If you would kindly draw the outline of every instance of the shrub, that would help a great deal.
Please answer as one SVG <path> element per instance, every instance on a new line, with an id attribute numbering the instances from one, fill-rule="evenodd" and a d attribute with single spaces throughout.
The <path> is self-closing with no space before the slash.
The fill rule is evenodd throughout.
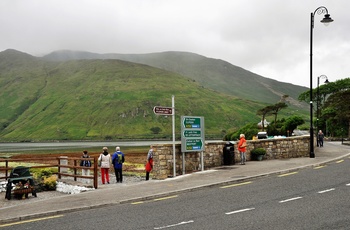
<path id="1" fill-rule="evenodd" d="M 56 172 L 57 172 L 57 169 L 49 168 L 45 168 L 41 169 L 38 169 L 32 170 L 33 175 L 36 186 L 37 193 L 38 192 L 45 190 L 56 190 L 56 185 L 57 179 L 56 175 L 52 175 Z"/>
<path id="2" fill-rule="evenodd" d="M 161 128 L 157 127 L 153 127 L 149 130 L 151 130 L 153 134 L 159 134 L 161 132 Z"/>
<path id="3" fill-rule="evenodd" d="M 56 190 L 57 181 L 57 177 L 56 175 L 52 175 L 52 176 L 44 178 L 43 182 L 43 186 L 45 189 L 46 190 Z"/>
<path id="4" fill-rule="evenodd" d="M 35 169 L 30 170 L 33 172 L 35 178 L 40 179 L 40 180 L 46 177 L 50 177 L 53 173 L 57 172 L 57 168 L 55 171 L 53 168 L 41 168 L 43 169 L 39 169 L 33 170 Z"/>
<path id="5" fill-rule="evenodd" d="M 252 139 L 253 136 L 257 134 L 259 130 L 256 123 L 249 123 L 247 124 L 241 128 L 237 131 L 233 133 L 229 133 L 225 135 L 223 139 L 226 141 L 236 140 L 240 140 L 239 139 L 240 134 L 245 134 L 245 139 L 247 140 Z"/>

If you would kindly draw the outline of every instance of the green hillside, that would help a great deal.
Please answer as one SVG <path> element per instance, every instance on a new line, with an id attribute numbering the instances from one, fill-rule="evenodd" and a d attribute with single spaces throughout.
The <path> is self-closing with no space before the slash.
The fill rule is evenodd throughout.
<path id="1" fill-rule="evenodd" d="M 308 110 L 308 104 L 299 102 L 297 99 L 300 94 L 308 90 L 306 87 L 299 86 L 274 80 L 260 76 L 251 72 L 222 60 L 209 58 L 196 54 L 185 52 L 168 52 L 144 54 L 98 54 L 86 52 L 72 51 L 65 50 L 51 53 L 43 57 L 43 59 L 56 61 L 86 59 L 117 59 L 144 64 L 159 68 L 180 74 L 194 80 L 204 87 L 233 96 L 250 100 L 273 104 L 280 100 L 283 95 L 289 95 L 288 99 L 291 107 L 295 109 L 304 110 Z"/>
<path id="2" fill-rule="evenodd" d="M 223 137 L 223 133 L 234 130 L 249 122 L 257 122 L 261 119 L 256 114 L 257 109 L 267 105 L 260 102 L 249 101 L 204 87 L 197 82 L 179 74 L 148 66 L 125 61 L 109 59 L 103 60 L 75 60 L 55 62 L 47 61 L 13 50 L 7 50 L 0 53 L 0 141 L 75 140 L 106 140 L 110 139 L 171 137 L 171 117 L 153 115 L 153 106 L 171 106 L 171 96 L 175 95 L 177 137 L 180 130 L 180 116 L 205 116 L 205 131 L 207 136 Z M 153 133 L 154 128 L 160 128 L 160 134 Z"/>

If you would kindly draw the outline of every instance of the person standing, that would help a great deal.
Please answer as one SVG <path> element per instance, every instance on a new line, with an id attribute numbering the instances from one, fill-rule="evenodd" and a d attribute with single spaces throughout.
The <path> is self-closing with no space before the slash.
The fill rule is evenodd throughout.
<path id="1" fill-rule="evenodd" d="M 318 142 L 320 147 L 323 147 L 324 135 L 322 131 L 323 130 L 319 130 L 318 137 Z"/>
<path id="2" fill-rule="evenodd" d="M 147 155 L 147 161 L 145 166 L 146 174 L 146 180 L 149 180 L 149 176 L 151 171 L 153 168 L 153 146 L 151 145 Z"/>
<path id="3" fill-rule="evenodd" d="M 91 167 L 91 162 L 90 160 L 86 160 L 86 158 L 90 158 L 89 154 L 88 156 L 88 152 L 89 151 L 85 150 L 84 149 L 82 159 L 80 163 L 80 166 L 85 167 Z M 88 168 L 82 168 L 82 176 L 90 176 L 90 169 Z M 89 183 L 90 180 L 85 178 L 84 177 L 83 182 L 88 183 Z"/>
<path id="4" fill-rule="evenodd" d="M 238 144 L 238 150 L 240 154 L 241 162 L 240 164 L 243 165 L 245 165 L 246 159 L 246 141 L 245 136 L 244 134 L 240 134 L 240 140 Z"/>
<path id="5" fill-rule="evenodd" d="M 107 147 L 103 147 L 103 151 L 100 155 L 98 160 L 101 162 L 101 167 L 100 165 L 101 171 L 101 176 L 102 184 L 105 184 L 105 182 L 110 183 L 109 170 L 111 161 L 111 157 L 109 153 L 108 154 L 108 149 Z"/>
<path id="6" fill-rule="evenodd" d="M 112 159 L 112 163 L 114 167 L 116 179 L 116 183 L 122 183 L 123 181 L 122 167 L 125 160 L 125 158 L 124 153 L 120 151 L 120 147 L 116 147 L 116 152 L 113 154 Z"/>

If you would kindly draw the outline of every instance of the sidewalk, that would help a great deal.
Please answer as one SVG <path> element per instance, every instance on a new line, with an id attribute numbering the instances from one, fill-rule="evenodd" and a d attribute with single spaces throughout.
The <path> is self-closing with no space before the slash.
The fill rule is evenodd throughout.
<path id="1" fill-rule="evenodd" d="M 250 179 L 281 173 L 285 173 L 307 167 L 317 166 L 346 157 L 350 156 L 350 145 L 341 145 L 341 142 L 325 142 L 325 147 L 321 148 L 315 147 L 315 158 L 310 158 L 306 157 L 276 160 L 252 161 L 248 161 L 246 165 L 238 165 L 224 166 L 213 169 L 181 176 L 164 180 L 156 180 L 144 181 L 134 184 L 116 184 L 102 185 L 96 190 L 81 193 L 72 195 L 66 195 L 46 200 L 40 200 L 19 206 L 14 206 L 0 209 L 0 224 L 11 222 L 60 214 L 68 212 L 99 207 L 107 205 L 127 203 L 153 199 L 166 196 L 177 194 L 182 192 L 195 190 L 200 188 L 244 181 Z M 105 198 L 102 201 L 101 197 Z"/>

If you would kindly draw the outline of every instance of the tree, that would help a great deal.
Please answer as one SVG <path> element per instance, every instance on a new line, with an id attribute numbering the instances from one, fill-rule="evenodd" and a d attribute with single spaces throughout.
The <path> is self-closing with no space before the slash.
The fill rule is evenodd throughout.
<path id="1" fill-rule="evenodd" d="M 350 90 L 344 90 L 331 95 L 329 97 L 326 102 L 324 106 L 324 111 L 322 114 L 332 126 L 333 127 L 337 127 L 338 131 L 345 128 L 342 127 L 347 126 L 348 134 L 347 136 L 349 136 L 350 130 L 350 103 L 348 103 L 350 100 Z M 339 131 L 336 135 L 340 135 Z"/>
<path id="2" fill-rule="evenodd" d="M 350 96 L 350 78 L 346 78 L 320 86 L 318 90 L 320 94 L 317 94 L 317 88 L 312 90 L 314 96 L 313 101 L 317 101 L 319 103 L 320 119 L 322 122 L 331 125 L 332 128 L 335 135 L 339 135 L 340 131 L 338 130 L 347 130 L 348 136 L 350 135 L 350 108 L 349 104 Z M 308 102 L 309 100 L 310 91 L 307 91 L 301 94 L 300 94 L 298 98 L 300 101 L 304 101 Z"/>
<path id="3" fill-rule="evenodd" d="M 241 134 L 245 134 L 245 138 L 248 139 L 252 139 L 253 136 L 256 136 L 259 131 L 259 130 L 257 127 L 256 123 L 248 123 L 243 127 L 241 128 L 237 131 L 233 133 L 227 134 L 225 135 L 224 139 L 225 141 L 234 140 L 239 140 L 240 133 Z"/>
<path id="4" fill-rule="evenodd" d="M 274 109 L 274 106 L 272 105 L 268 105 L 270 106 L 267 106 L 257 111 L 257 115 L 261 115 L 262 117 L 262 131 L 264 131 L 264 122 L 266 115 L 270 114 Z"/>
<path id="5" fill-rule="evenodd" d="M 288 107 L 288 105 L 284 102 L 280 102 L 272 106 L 272 112 L 271 112 L 274 116 L 274 123 L 276 123 L 277 119 L 278 112 L 283 109 Z"/>
<path id="6" fill-rule="evenodd" d="M 296 116 L 292 116 L 288 118 L 287 118 L 284 124 L 284 128 L 287 132 L 292 133 L 294 129 L 295 129 L 300 125 L 304 124 L 305 122 L 302 117 L 298 116 L 294 115 Z"/>

